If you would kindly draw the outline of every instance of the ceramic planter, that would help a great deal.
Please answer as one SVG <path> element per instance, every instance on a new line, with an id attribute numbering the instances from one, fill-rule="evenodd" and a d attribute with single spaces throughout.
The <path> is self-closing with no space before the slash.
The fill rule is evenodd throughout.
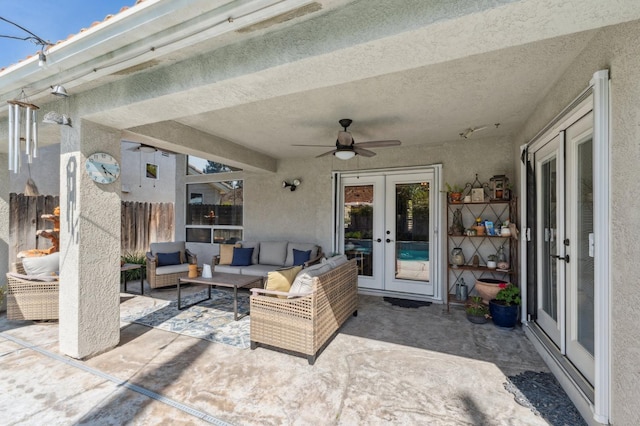
<path id="1" fill-rule="evenodd" d="M 514 328 L 517 322 L 519 307 L 519 305 L 513 305 L 507 306 L 502 304 L 501 302 L 494 299 L 490 301 L 489 306 L 491 316 L 495 325 L 500 327 L 507 328 Z"/>

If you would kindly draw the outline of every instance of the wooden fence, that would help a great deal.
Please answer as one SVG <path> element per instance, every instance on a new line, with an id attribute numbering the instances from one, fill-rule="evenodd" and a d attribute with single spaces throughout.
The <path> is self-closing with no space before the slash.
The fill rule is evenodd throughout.
<path id="1" fill-rule="evenodd" d="M 174 208 L 172 203 L 160 203 L 126 202 L 121 203 L 121 253 L 147 251 L 150 242 L 163 241 L 169 241 L 173 240 L 174 214 Z M 42 229 L 51 229 L 53 224 L 41 218 L 42 214 L 53 213 L 53 209 L 60 204 L 59 197 L 41 195 L 36 197 L 20 194 L 10 193 L 10 202 L 9 259 L 16 259 L 17 254 L 21 251 L 31 249 L 48 249 L 51 245 L 50 240 L 45 238 L 36 236 L 36 231 Z M 65 214 L 63 208 L 61 214 Z"/>

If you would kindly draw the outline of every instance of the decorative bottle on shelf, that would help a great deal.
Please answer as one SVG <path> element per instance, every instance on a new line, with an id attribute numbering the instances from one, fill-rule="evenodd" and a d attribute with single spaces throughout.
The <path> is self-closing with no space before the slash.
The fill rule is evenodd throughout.
<path id="1" fill-rule="evenodd" d="M 504 247 L 502 246 L 498 249 L 497 256 L 497 268 L 507 270 L 505 269 L 509 269 L 509 264 L 506 258 L 506 256 L 504 252 Z"/>
<path id="2" fill-rule="evenodd" d="M 451 256 L 451 262 L 454 267 L 461 266 L 465 264 L 465 259 L 464 254 L 461 247 L 456 247 L 452 249 Z"/>

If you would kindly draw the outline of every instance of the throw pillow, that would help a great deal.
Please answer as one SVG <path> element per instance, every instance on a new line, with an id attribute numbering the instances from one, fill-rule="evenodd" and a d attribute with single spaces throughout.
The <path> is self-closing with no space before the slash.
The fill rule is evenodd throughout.
<path id="1" fill-rule="evenodd" d="M 57 273 L 59 270 L 59 252 L 57 252 L 52 254 L 38 257 L 22 258 L 22 265 L 27 275 L 45 275 L 49 276 L 53 273 Z"/>
<path id="2" fill-rule="evenodd" d="M 220 257 L 219 264 L 222 265 L 229 265 L 232 263 L 233 257 L 233 253 L 235 245 L 233 244 L 220 244 Z"/>
<path id="3" fill-rule="evenodd" d="M 302 266 L 295 266 L 293 267 L 281 269 L 274 271 L 268 272 L 267 280 L 265 285 L 265 289 L 270 290 L 286 292 L 290 290 L 292 283 L 297 275 L 302 269 Z M 286 298 L 286 296 L 277 296 L 280 298 Z"/>
<path id="4" fill-rule="evenodd" d="M 333 268 L 328 264 L 319 264 L 307 268 L 301 271 L 295 279 L 291 286 L 290 293 L 302 293 L 311 292 L 313 289 L 313 278 L 323 274 L 331 270 Z M 296 296 L 288 296 L 292 298 Z"/>
<path id="5" fill-rule="evenodd" d="M 233 247 L 233 258 L 230 266 L 247 266 L 251 265 L 251 260 L 254 248 L 241 248 Z"/>
<path id="6" fill-rule="evenodd" d="M 311 251 L 312 250 L 303 251 L 295 249 L 293 249 L 293 265 L 296 266 L 302 265 L 310 259 Z"/>
<path id="7" fill-rule="evenodd" d="M 259 264 L 260 243 L 255 241 L 242 241 L 239 243 L 241 248 L 252 248 L 254 249 L 251 262 L 253 264 Z"/>
<path id="8" fill-rule="evenodd" d="M 160 267 L 162 266 L 177 265 L 181 264 L 181 254 L 178 250 L 178 252 L 168 253 L 157 253 L 157 266 Z"/>

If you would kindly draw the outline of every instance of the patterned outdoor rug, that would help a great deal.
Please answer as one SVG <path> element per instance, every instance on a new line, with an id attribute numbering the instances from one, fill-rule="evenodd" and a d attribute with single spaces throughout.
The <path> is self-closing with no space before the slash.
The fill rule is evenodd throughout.
<path id="1" fill-rule="evenodd" d="M 237 321 L 233 320 L 233 295 L 232 291 L 212 289 L 212 299 L 207 300 L 183 310 L 177 310 L 177 301 L 167 301 L 161 304 L 138 311 L 126 314 L 121 317 L 122 321 L 140 324 L 176 333 L 246 349 L 250 347 L 250 317 L 246 316 Z M 249 311 L 249 295 L 241 292 L 238 296 L 238 311 L 240 316 Z M 183 298 L 183 306 L 206 297 L 206 290 Z"/>

